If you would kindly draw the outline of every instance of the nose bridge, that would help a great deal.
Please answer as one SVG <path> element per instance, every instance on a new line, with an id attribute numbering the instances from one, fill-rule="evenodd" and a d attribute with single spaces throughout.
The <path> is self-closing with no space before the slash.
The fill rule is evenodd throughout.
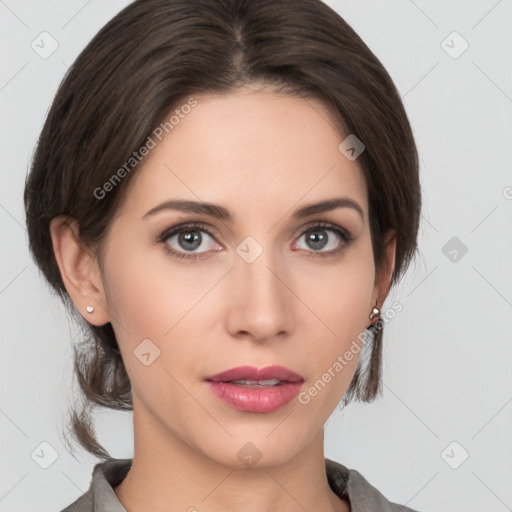
<path id="1" fill-rule="evenodd" d="M 234 294 L 230 315 L 232 329 L 249 333 L 259 339 L 270 337 L 290 328 L 289 322 L 290 314 L 289 293 L 282 281 L 286 281 L 285 276 L 280 276 L 282 266 L 278 255 L 271 246 L 265 247 L 252 237 L 248 237 L 237 247 L 234 268 L 232 274 Z"/>

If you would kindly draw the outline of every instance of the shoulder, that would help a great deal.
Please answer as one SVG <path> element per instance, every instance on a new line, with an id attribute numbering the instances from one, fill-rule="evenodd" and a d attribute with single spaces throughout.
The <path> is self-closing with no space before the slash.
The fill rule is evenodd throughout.
<path id="1" fill-rule="evenodd" d="M 132 459 L 109 459 L 94 466 L 90 487 L 84 494 L 60 512 L 98 512 L 107 510 L 110 512 L 125 512 L 125 511 L 114 492 L 113 488 L 117 486 L 125 477 L 131 466 Z"/>
<path id="2" fill-rule="evenodd" d="M 94 512 L 94 507 L 90 490 L 89 490 L 80 497 L 74 502 L 66 507 L 61 512 Z"/>
<path id="3" fill-rule="evenodd" d="M 391 502 L 377 489 L 373 486 L 357 471 L 353 469 L 349 469 L 337 462 L 326 458 L 325 461 L 327 475 L 329 484 L 332 490 L 339 496 L 350 501 L 352 512 L 368 512 L 372 511 L 387 512 L 419 512 L 408 507 Z"/>

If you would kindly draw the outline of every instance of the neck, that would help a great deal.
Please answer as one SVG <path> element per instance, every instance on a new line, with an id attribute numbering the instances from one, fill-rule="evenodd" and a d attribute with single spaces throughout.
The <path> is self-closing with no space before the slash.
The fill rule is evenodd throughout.
<path id="1" fill-rule="evenodd" d="M 259 464 L 251 465 L 249 457 L 246 467 L 242 465 L 235 454 L 232 463 L 222 463 L 207 456 L 195 447 L 183 442 L 153 417 L 144 416 L 144 422 L 140 421 L 139 409 L 134 394 L 134 425 L 135 447 L 132 465 L 126 477 L 120 485 L 114 488 L 114 492 L 125 509 L 135 512 L 149 510 L 156 512 L 208 512 L 242 509 L 246 512 L 268 512 L 278 510 L 285 512 L 295 512 L 299 510 L 323 510 L 331 512 L 350 511 L 349 504 L 337 496 L 328 486 L 323 449 L 323 428 L 304 449 L 291 458 L 271 465 Z"/>

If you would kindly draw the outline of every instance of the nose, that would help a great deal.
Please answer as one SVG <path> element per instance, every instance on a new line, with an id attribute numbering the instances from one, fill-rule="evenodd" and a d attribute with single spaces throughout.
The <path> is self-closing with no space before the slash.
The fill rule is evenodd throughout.
<path id="1" fill-rule="evenodd" d="M 230 291 L 227 303 L 227 328 L 232 336 L 240 339 L 245 337 L 260 342 L 281 338 L 290 334 L 293 327 L 293 317 L 292 312 L 294 295 L 287 285 L 287 273 L 283 265 L 279 265 L 271 250 L 264 250 L 254 261 L 249 262 L 237 254 L 235 258 L 234 267 L 230 273 L 228 286 Z"/>

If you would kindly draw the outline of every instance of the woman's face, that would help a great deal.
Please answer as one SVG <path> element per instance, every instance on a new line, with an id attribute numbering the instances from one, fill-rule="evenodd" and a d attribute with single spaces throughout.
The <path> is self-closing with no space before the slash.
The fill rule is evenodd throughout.
<path id="1" fill-rule="evenodd" d="M 376 280 L 369 226 L 367 188 L 357 160 L 350 162 L 338 148 L 343 139 L 324 105 L 316 101 L 244 89 L 226 95 L 194 96 L 198 104 L 186 112 L 166 135 L 152 148 L 139 168 L 117 217 L 113 221 L 101 258 L 103 296 L 97 300 L 108 311 L 132 385 L 136 429 L 147 429 L 147 439 L 185 443 L 190 448 L 226 465 L 240 465 L 242 454 L 260 458 L 260 464 L 276 465 L 293 457 L 317 437 L 349 385 L 360 354 L 354 349 L 351 361 L 344 357 L 370 322 L 368 316 L 377 299 L 381 307 L 389 282 Z M 300 384 L 279 384 L 296 393 L 283 405 L 276 385 L 264 389 L 232 384 L 212 386 L 216 389 L 239 392 L 230 404 L 218 396 L 206 379 L 225 370 L 243 366 L 263 367 L 280 365 L 302 376 Z M 303 211 L 304 207 L 342 198 L 348 200 L 343 205 L 312 213 Z M 190 202 L 188 211 L 173 208 L 170 202 Z"/>

